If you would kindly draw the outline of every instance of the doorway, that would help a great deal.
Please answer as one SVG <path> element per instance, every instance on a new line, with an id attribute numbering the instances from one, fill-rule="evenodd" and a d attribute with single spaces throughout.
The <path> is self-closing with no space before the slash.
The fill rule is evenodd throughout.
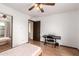
<path id="1" fill-rule="evenodd" d="M 28 23 L 28 36 L 29 42 L 32 41 L 40 41 L 40 21 L 35 21 L 29 20 Z"/>

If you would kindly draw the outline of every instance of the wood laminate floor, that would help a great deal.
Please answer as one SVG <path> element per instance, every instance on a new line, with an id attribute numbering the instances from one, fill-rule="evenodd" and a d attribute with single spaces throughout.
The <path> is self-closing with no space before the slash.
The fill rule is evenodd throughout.
<path id="1" fill-rule="evenodd" d="M 0 45 L 0 53 L 5 51 L 9 49 L 11 49 L 11 48 L 10 44 L 6 44 L 4 45 Z"/>
<path id="2" fill-rule="evenodd" d="M 50 44 L 46 44 L 45 46 L 43 42 L 35 41 L 30 40 L 29 43 L 39 46 L 42 48 L 42 56 L 79 56 L 79 50 L 71 48 L 67 48 L 67 47 L 60 46 L 56 48 L 52 47 L 52 45 Z"/>
<path id="3" fill-rule="evenodd" d="M 50 44 L 46 44 L 45 46 L 43 42 L 35 41 L 31 41 L 33 40 L 29 41 L 30 43 L 38 46 L 42 48 L 42 56 L 79 56 L 79 50 L 71 48 L 69 48 L 61 46 L 56 48 L 52 47 L 52 45 Z M 10 45 L 6 44 L 7 45 L 0 46 L 0 52 L 6 51 L 7 50 L 11 48 Z"/>

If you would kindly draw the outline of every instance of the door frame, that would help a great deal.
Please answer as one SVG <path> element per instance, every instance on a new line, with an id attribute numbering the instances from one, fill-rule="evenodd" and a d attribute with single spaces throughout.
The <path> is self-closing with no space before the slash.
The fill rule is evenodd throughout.
<path id="1" fill-rule="evenodd" d="M 13 16 L 11 16 L 11 48 L 13 48 Z"/>
<path id="2" fill-rule="evenodd" d="M 29 42 L 29 21 L 33 22 L 33 23 L 38 21 L 35 21 L 28 19 L 28 42 Z M 40 29 L 41 29 L 41 26 L 40 26 Z M 39 41 L 41 41 L 39 40 Z M 34 26 L 33 26 L 34 27 Z M 34 32 L 33 32 L 34 33 Z M 34 34 L 33 34 L 34 35 Z"/>
<path id="3" fill-rule="evenodd" d="M 28 43 L 29 41 L 29 21 L 34 22 L 33 20 L 28 19 Z"/>

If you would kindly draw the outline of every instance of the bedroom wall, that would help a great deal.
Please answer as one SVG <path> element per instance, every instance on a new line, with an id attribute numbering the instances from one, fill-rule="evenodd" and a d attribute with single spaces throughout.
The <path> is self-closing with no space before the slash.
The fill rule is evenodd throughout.
<path id="1" fill-rule="evenodd" d="M 44 41 L 44 38 L 42 38 L 43 35 L 46 34 L 53 34 L 61 36 L 61 40 L 58 40 L 62 46 L 63 45 L 74 47 L 79 48 L 79 43 L 78 45 L 79 41 L 79 35 L 78 37 L 79 33 L 79 11 L 71 11 L 69 12 L 61 13 L 48 16 L 44 17 L 35 18 L 35 19 L 39 19 L 41 21 L 41 41 Z"/>
<path id="2" fill-rule="evenodd" d="M 77 13 L 78 15 L 76 15 L 77 19 L 77 24 L 76 22 L 77 26 L 77 37 L 76 35 L 77 39 L 77 46 L 79 50 L 79 10 Z"/>
<path id="3" fill-rule="evenodd" d="M 13 16 L 13 47 L 17 46 L 24 43 L 28 42 L 28 22 L 29 16 L 20 12 L 13 9 L 2 4 L 0 4 L 0 12 L 5 13 L 3 14 L 8 14 Z"/>

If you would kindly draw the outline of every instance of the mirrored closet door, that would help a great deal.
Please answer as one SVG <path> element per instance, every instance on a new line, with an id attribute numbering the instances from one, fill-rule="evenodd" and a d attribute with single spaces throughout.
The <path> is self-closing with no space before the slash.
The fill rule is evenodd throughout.
<path id="1" fill-rule="evenodd" d="M 12 46 L 12 16 L 6 14 L 0 13 L 0 52 L 2 52 L 11 48 Z"/>

